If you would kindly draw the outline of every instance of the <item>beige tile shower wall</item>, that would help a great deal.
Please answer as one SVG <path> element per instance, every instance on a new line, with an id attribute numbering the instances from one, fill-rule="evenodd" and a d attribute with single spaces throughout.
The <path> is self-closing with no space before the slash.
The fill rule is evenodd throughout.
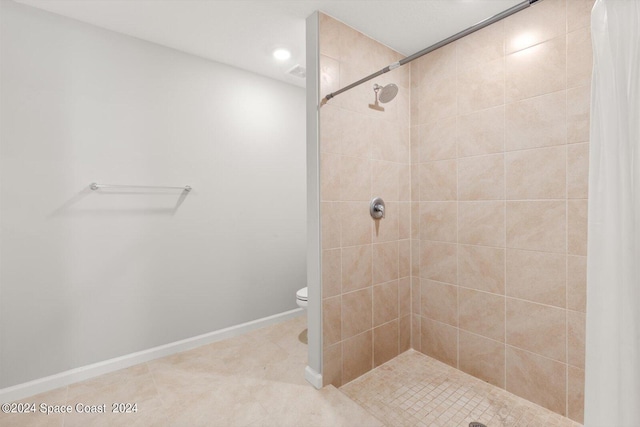
<path id="1" fill-rule="evenodd" d="M 405 67 L 386 74 L 337 97 L 320 108 L 320 153 L 323 325 L 323 384 L 343 385 L 410 348 L 410 137 L 410 67 Z M 376 71 L 400 59 L 401 55 L 328 16 L 320 14 L 321 90 L 323 96 Z M 384 85 L 392 82 L 398 85 L 399 93 L 393 101 L 384 105 L 385 111 L 380 112 L 367 107 L 374 102 L 373 83 Z M 376 221 L 369 216 L 369 201 L 378 195 L 386 201 L 386 218 Z"/>
<path id="2" fill-rule="evenodd" d="M 583 411 L 588 138 L 591 59 L 589 15 L 593 0 L 544 0 L 528 9 L 436 51 L 412 63 L 411 100 L 412 219 L 412 347 L 453 366 L 580 422 Z"/>

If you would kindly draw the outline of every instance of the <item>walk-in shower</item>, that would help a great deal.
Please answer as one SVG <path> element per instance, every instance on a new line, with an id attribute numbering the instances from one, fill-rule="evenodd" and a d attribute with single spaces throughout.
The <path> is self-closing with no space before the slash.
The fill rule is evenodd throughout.
<path id="1" fill-rule="evenodd" d="M 575 1 L 543 2 L 523 2 L 407 58 L 330 17 L 319 14 L 318 44 L 310 43 L 310 60 L 326 61 L 315 72 L 358 78 L 341 70 L 374 70 L 386 62 L 392 64 L 348 85 L 326 79 L 309 88 L 309 118 L 320 126 L 309 129 L 310 165 L 317 168 L 318 181 L 308 189 L 317 192 L 319 226 L 308 233 L 318 236 L 316 274 L 309 279 L 310 326 L 317 302 L 319 348 L 322 383 L 342 387 L 412 349 L 573 420 L 583 421 L 584 339 L 589 132 L 590 56 L 588 7 L 578 8 Z M 527 51 L 504 49 L 526 29 L 537 30 L 558 15 L 558 31 L 533 42 Z M 386 201 L 385 219 L 374 223 L 367 201 L 375 194 Z M 495 423 L 476 414 L 449 424 Z M 401 92 L 385 106 L 387 83 L 395 83 Z M 545 292 L 532 285 L 540 273 L 550 278 Z M 533 84 L 534 76 L 548 69 L 556 70 Z M 310 349 L 314 344 L 312 326 L 308 327 Z M 542 121 L 534 114 L 541 109 L 548 113 Z M 545 183 L 545 189 L 530 186 L 530 182 Z M 386 112 L 380 115 L 375 107 L 384 107 Z M 335 33 L 341 36 L 336 48 Z"/>

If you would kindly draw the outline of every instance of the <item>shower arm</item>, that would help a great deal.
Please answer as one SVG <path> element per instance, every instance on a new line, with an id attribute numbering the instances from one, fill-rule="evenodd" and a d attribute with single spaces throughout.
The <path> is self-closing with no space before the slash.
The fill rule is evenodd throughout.
<path id="1" fill-rule="evenodd" d="M 325 104 L 334 97 L 390 71 L 404 65 L 429 53 L 437 49 L 475 32 L 507 17 L 520 11 L 525 9 L 541 0 L 525 0 L 513 6 L 466 29 L 436 43 L 397 62 L 393 63 L 374 73 L 325 96 L 321 101 L 321 105 Z"/>

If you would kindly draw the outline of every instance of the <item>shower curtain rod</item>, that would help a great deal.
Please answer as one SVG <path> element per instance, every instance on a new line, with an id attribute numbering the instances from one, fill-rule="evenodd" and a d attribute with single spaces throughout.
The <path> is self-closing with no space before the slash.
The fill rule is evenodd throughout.
<path id="1" fill-rule="evenodd" d="M 323 105 L 332 98 L 359 85 L 421 57 L 437 49 L 475 32 L 526 8 L 541 0 L 525 0 L 515 5 L 466 29 L 436 43 L 428 47 L 401 60 L 391 64 L 376 72 L 347 86 L 325 96 L 320 104 Z"/>

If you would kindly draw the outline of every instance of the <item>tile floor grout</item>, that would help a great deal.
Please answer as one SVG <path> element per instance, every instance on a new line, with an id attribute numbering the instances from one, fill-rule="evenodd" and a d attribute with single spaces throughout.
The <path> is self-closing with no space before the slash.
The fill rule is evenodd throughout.
<path id="1" fill-rule="evenodd" d="M 394 359 L 341 387 L 341 391 L 358 403 L 388 426 L 424 426 L 435 427 L 468 426 L 471 421 L 481 422 L 489 426 L 541 426 L 576 427 L 580 424 L 467 374 L 414 350 L 409 350 Z"/>

